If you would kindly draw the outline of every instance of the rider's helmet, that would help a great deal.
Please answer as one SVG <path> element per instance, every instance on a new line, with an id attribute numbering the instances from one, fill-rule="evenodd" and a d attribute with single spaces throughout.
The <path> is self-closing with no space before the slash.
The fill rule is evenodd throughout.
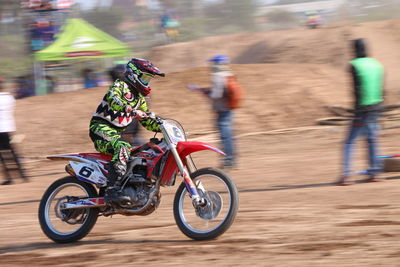
<path id="1" fill-rule="evenodd" d="M 151 89 L 149 86 L 150 80 L 156 75 L 164 77 L 166 75 L 162 72 L 148 60 L 137 58 L 132 58 L 126 66 L 125 71 L 125 75 L 126 81 L 129 85 L 131 89 L 135 90 L 145 96 L 149 94 Z"/>
<path id="2" fill-rule="evenodd" d="M 213 72 L 225 71 L 229 68 L 227 66 L 230 62 L 229 57 L 225 55 L 221 55 L 215 55 L 211 58 L 207 60 L 212 63 L 211 68 Z"/>

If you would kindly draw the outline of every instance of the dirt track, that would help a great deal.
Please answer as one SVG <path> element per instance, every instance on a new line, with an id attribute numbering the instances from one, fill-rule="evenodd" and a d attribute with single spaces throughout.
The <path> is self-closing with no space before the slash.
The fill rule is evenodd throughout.
<path id="1" fill-rule="evenodd" d="M 240 207 L 237 219 L 231 229 L 217 240 L 206 242 L 196 242 L 188 240 L 175 225 L 171 210 L 174 188 L 164 189 L 161 207 L 152 215 L 145 217 L 126 217 L 100 218 L 92 232 L 80 242 L 68 245 L 58 245 L 53 243 L 42 234 L 37 219 L 38 200 L 47 185 L 62 175 L 63 165 L 46 162 L 28 163 L 32 181 L 28 184 L 17 184 L 0 189 L 0 205 L 4 218 L 1 222 L 0 262 L 1 266 L 14 265 L 53 265 L 56 261 L 59 265 L 86 266 L 130 263 L 151 266 L 170 266 L 185 265 L 190 262 L 196 266 L 214 265 L 223 266 L 396 266 L 400 257 L 398 239 L 400 235 L 400 226 L 397 183 L 400 178 L 394 174 L 385 176 L 390 179 L 382 183 L 368 184 L 361 183 L 350 187 L 338 187 L 330 184 L 338 177 L 339 144 L 343 133 L 342 128 L 331 128 L 309 132 L 280 135 L 248 137 L 240 140 L 240 150 L 242 158 L 239 168 L 230 173 L 237 183 L 240 190 Z M 389 144 L 397 139 L 395 131 L 385 131 L 385 153 L 397 151 Z M 212 165 L 215 159 L 207 159 L 201 154 L 197 158 L 201 166 Z M 359 149 L 356 167 L 361 169 L 363 165 L 363 153 Z"/>
<path id="2" fill-rule="evenodd" d="M 240 191 L 240 206 L 238 216 L 231 229 L 217 240 L 204 242 L 195 242 L 186 238 L 175 225 L 172 213 L 172 201 L 176 187 L 164 188 L 160 208 L 148 217 L 126 217 L 100 218 L 91 233 L 79 243 L 65 245 L 54 244 L 41 233 L 37 218 L 38 201 L 49 184 L 56 179 L 64 176 L 64 164 L 41 160 L 26 163 L 31 183 L 0 187 L 0 209 L 3 215 L 0 225 L 0 266 L 45 265 L 78 266 L 105 266 L 121 264 L 153 266 L 213 265 L 222 266 L 398 266 L 400 251 L 398 240 L 400 235 L 400 208 L 397 185 L 400 178 L 397 173 L 387 173 L 385 182 L 368 184 L 358 183 L 349 187 L 338 187 L 330 184 L 338 178 L 340 163 L 340 151 L 345 132 L 344 127 L 328 127 L 311 130 L 301 130 L 278 135 L 264 134 L 270 130 L 314 125 L 315 119 L 327 115 L 323 105 L 335 104 L 348 105 L 350 101 L 345 70 L 330 64 L 287 64 L 233 65 L 234 70 L 247 89 L 246 107 L 237 111 L 236 118 L 237 135 L 256 132 L 261 134 L 246 136 L 238 139 L 240 162 L 238 169 L 230 172 Z M 51 154 L 93 150 L 87 134 L 88 121 L 106 88 L 36 97 L 17 101 L 17 120 L 19 133 L 27 137 L 18 147 L 25 157 L 31 159 Z M 212 112 L 201 97 L 184 89 L 184 85 L 189 83 L 206 84 L 207 74 L 205 68 L 196 68 L 184 72 L 174 73 L 155 82 L 151 106 L 155 112 L 181 121 L 189 133 L 204 133 L 213 129 Z M 382 131 L 382 154 L 399 153 L 397 129 Z M 202 152 L 195 157 L 200 166 L 217 166 L 218 158 Z M 358 143 L 354 169 L 363 169 L 365 165 L 364 144 Z M 356 28 L 377 36 L 376 30 L 389 21 Z M 390 95 L 396 96 L 397 77 L 389 80 Z M 217 139 L 212 133 L 195 137 L 213 143 Z M 387 57 L 387 63 L 395 69 L 394 60 Z M 292 35 L 302 35 L 294 31 Z M 363 177 L 355 177 L 359 182 Z M 381 43 L 388 45 L 390 41 Z"/>

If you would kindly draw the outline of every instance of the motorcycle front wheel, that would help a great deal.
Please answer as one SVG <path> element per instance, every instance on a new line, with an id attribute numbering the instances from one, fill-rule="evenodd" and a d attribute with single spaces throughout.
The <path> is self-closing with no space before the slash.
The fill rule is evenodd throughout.
<path id="1" fill-rule="evenodd" d="M 197 188 L 199 195 L 205 200 L 205 204 L 201 206 L 195 207 L 184 183 L 180 185 L 175 195 L 174 202 L 174 218 L 180 230 L 187 236 L 195 240 L 207 240 L 216 238 L 228 230 L 234 221 L 238 210 L 239 201 L 237 187 L 230 177 L 225 173 L 219 170 L 211 168 L 206 168 L 198 170 L 191 174 L 192 179 Z"/>
<path id="2" fill-rule="evenodd" d="M 72 176 L 68 176 L 60 179 L 51 184 L 42 197 L 39 207 L 39 220 L 41 228 L 48 238 L 58 243 L 67 243 L 79 240 L 87 235 L 96 223 L 99 211 L 97 208 L 67 209 L 63 209 L 62 204 L 69 201 L 74 201 L 85 198 L 98 196 L 94 187 L 87 183 L 83 182 Z"/>

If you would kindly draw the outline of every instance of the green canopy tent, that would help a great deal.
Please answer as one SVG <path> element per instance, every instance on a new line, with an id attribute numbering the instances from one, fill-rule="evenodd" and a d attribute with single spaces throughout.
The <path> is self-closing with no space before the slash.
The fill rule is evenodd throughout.
<path id="1" fill-rule="evenodd" d="M 55 42 L 46 48 L 35 53 L 35 59 L 38 61 L 56 61 L 80 58 L 95 58 L 118 57 L 128 56 L 130 52 L 130 48 L 118 40 L 106 33 L 98 29 L 84 20 L 75 18 L 73 19 L 68 19 L 62 31 L 58 36 Z"/>
<path id="2" fill-rule="evenodd" d="M 44 70 L 42 62 L 49 61 L 61 61 L 75 59 L 85 59 L 108 58 L 129 56 L 130 52 L 130 48 L 112 36 L 98 29 L 89 23 L 82 19 L 73 18 L 67 20 L 56 40 L 48 47 L 35 53 L 34 58 L 35 59 L 34 66 L 36 94 L 39 95 L 46 94 L 46 90 L 43 82 Z"/>

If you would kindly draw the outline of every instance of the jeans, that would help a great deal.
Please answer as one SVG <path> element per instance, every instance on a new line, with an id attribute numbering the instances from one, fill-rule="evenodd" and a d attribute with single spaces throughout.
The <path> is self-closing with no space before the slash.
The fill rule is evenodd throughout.
<path id="1" fill-rule="evenodd" d="M 370 175 L 374 175 L 380 171 L 380 164 L 377 151 L 378 149 L 377 141 L 379 128 L 378 121 L 379 113 L 375 112 L 370 112 L 368 113 L 363 113 L 361 114 L 353 120 L 349 133 L 344 145 L 343 166 L 342 176 L 346 177 L 351 174 L 351 158 L 352 154 L 353 144 L 357 138 L 362 136 L 366 136 L 368 144 L 369 164 L 369 168 L 367 172 Z"/>
<path id="2" fill-rule="evenodd" d="M 217 113 L 217 123 L 218 129 L 220 133 L 221 142 L 223 147 L 223 150 L 226 154 L 225 161 L 229 161 L 234 162 L 235 158 L 235 152 L 233 135 L 232 124 L 232 119 L 233 115 L 231 111 L 220 111 L 218 112 Z"/>

